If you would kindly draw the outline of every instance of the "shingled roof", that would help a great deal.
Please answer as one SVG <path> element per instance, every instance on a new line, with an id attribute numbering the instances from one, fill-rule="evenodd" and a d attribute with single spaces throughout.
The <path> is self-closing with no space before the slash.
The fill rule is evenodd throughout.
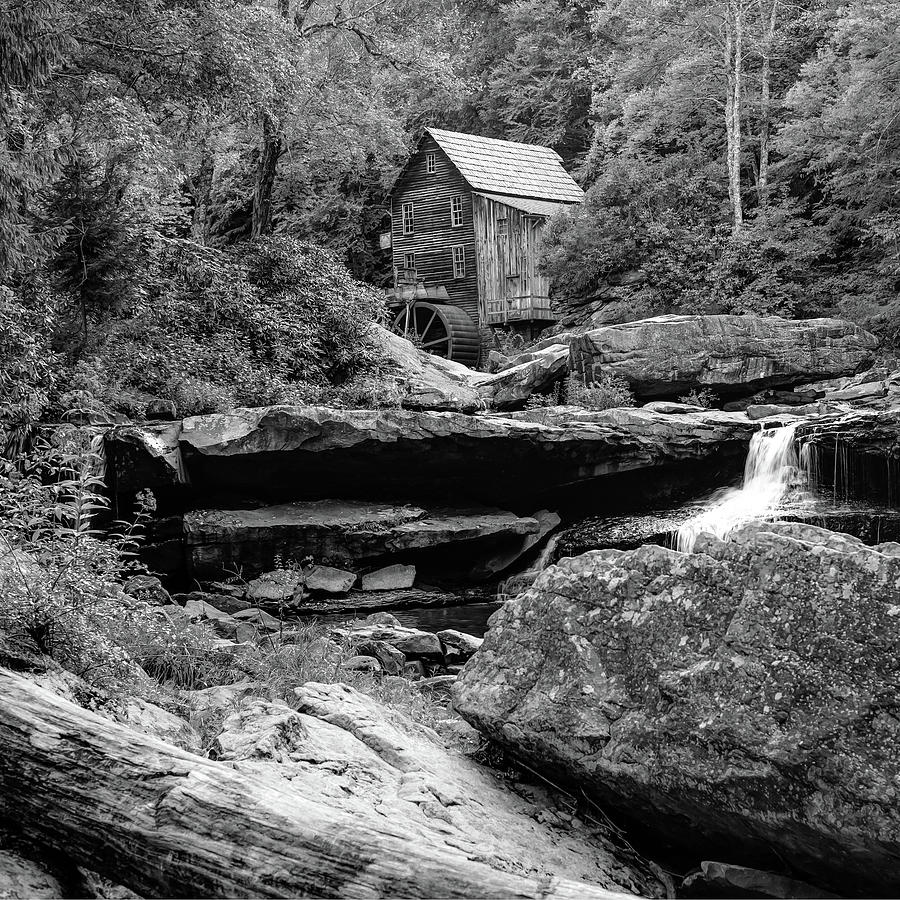
<path id="1" fill-rule="evenodd" d="M 564 169 L 559 156 L 552 149 L 541 146 L 483 137 L 428 127 L 427 132 L 431 135 L 472 188 L 477 191 L 521 197 L 527 197 L 566 203 L 577 203 L 583 199 L 583 191 Z"/>

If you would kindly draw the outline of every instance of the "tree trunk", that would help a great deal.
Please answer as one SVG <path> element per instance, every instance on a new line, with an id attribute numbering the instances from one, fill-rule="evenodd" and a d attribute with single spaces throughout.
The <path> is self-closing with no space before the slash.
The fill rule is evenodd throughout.
<path id="1" fill-rule="evenodd" d="M 743 34 L 743 18 L 739 0 L 729 0 L 726 11 L 725 26 L 725 57 L 727 76 L 725 109 L 727 144 L 727 162 L 729 189 L 729 196 L 732 208 L 732 227 L 734 235 L 739 232 L 743 224 L 743 215 L 740 178 L 741 156 L 741 113 Z"/>
<path id="2" fill-rule="evenodd" d="M 771 119 L 771 55 L 777 19 L 777 0 L 771 0 L 768 25 L 763 42 L 762 55 L 759 147 L 759 167 L 757 184 L 758 202 L 761 209 L 767 208 L 769 190 L 768 179 Z"/>
<path id="3" fill-rule="evenodd" d="M 278 124 L 268 112 L 263 112 L 261 118 L 262 139 L 253 200 L 251 230 L 251 236 L 255 238 L 267 235 L 272 231 L 272 197 L 278 161 L 283 151 L 283 144 Z M 277 0 L 277 11 L 284 20 L 288 20 L 290 9 L 290 0 Z"/>
<path id="4" fill-rule="evenodd" d="M 205 244 L 207 239 L 209 210 L 214 174 L 214 158 L 209 145 L 208 139 L 204 139 L 199 168 L 197 173 L 193 180 L 193 198 L 194 202 L 191 231 L 192 238 L 196 243 Z"/>
<path id="5" fill-rule="evenodd" d="M 282 142 L 277 125 L 268 113 L 263 113 L 262 118 L 262 140 L 257 170 L 257 175 L 253 201 L 252 222 L 251 234 L 254 238 L 270 234 L 272 227 L 272 196 L 278 160 L 282 151 Z"/>
<path id="6" fill-rule="evenodd" d="M 626 899 L 595 885 L 562 880 L 550 882 L 498 871 L 459 852 L 414 838 L 403 827 L 375 814 L 366 819 L 330 807 L 284 780 L 248 772 L 192 754 L 112 722 L 68 702 L 19 675 L 0 668 L 0 817 L 32 844 L 60 853 L 146 897 L 482 897 Z"/>

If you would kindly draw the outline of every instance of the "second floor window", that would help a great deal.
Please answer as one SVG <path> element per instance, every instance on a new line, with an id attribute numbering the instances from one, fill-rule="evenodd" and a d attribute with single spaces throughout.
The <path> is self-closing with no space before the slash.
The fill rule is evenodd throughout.
<path id="1" fill-rule="evenodd" d="M 454 279 L 464 279 L 466 274 L 465 259 L 465 249 L 463 245 L 452 246 L 453 270 L 453 275 Z"/>
<path id="2" fill-rule="evenodd" d="M 426 172 L 430 174 L 434 173 L 436 169 L 436 158 L 435 153 L 426 153 Z"/>
<path id="3" fill-rule="evenodd" d="M 404 234 L 412 234 L 414 231 L 415 218 L 414 217 L 414 204 L 411 202 L 402 204 L 402 228 Z"/>
<path id="4" fill-rule="evenodd" d="M 452 197 L 451 202 L 451 227 L 457 227 L 463 225 L 463 204 L 462 195 Z"/>

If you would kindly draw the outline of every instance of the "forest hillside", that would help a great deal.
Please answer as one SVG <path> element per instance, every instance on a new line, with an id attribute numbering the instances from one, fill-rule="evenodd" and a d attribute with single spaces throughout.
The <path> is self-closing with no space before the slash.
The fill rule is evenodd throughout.
<path id="1" fill-rule="evenodd" d="M 3 319 L 3 416 L 25 422 L 74 407 L 132 412 L 150 396 L 173 396 L 185 413 L 327 396 L 332 387 L 362 377 L 351 402 L 371 403 L 373 361 L 361 324 L 382 314 L 374 288 L 390 283 L 390 253 L 378 248 L 393 180 L 425 125 L 552 146 L 587 192 L 586 203 L 551 220 L 542 257 L 565 323 L 606 323 L 669 311 L 844 315 L 894 342 L 900 247 L 897 187 L 900 162 L 900 10 L 889 0 L 844 3 L 837 0 L 694 0 L 658 3 L 647 0 L 459 0 L 437 3 L 420 0 L 203 0 L 199 2 L 96 0 L 4 0 L 0 5 L 0 117 L 6 138 L 0 150 L 0 315 Z M 344 358 L 321 365 L 322 341 L 342 342 Z M 298 311 L 297 298 L 315 296 L 321 308 Z"/>

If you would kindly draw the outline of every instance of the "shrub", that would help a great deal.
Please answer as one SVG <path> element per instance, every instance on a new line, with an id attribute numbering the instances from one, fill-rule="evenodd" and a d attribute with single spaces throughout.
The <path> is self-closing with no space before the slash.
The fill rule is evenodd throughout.
<path id="1" fill-rule="evenodd" d="M 5 601 L 0 606 L 0 632 L 50 657 L 92 684 L 115 690 L 137 687 L 146 675 L 134 662 L 153 662 L 153 647 L 172 657 L 183 647 L 183 656 L 202 660 L 200 651 L 209 646 L 209 635 L 199 627 L 173 623 L 163 611 L 124 593 L 121 577 L 136 566 L 132 558 L 135 536 L 130 528 L 103 539 L 94 522 L 107 508 L 102 491 L 102 459 L 85 445 L 78 431 L 64 432 L 55 446 L 42 448 L 27 460 L 0 463 L 0 590 Z"/>
<path id="2" fill-rule="evenodd" d="M 504 329 L 494 329 L 493 336 L 495 344 L 500 353 L 511 358 L 523 352 L 527 346 L 527 342 L 523 334 L 511 328 Z"/>
<path id="3" fill-rule="evenodd" d="M 384 314 L 380 293 L 354 280 L 329 252 L 279 236 L 225 252 L 173 240 L 163 256 L 157 292 L 126 318 L 115 319 L 89 353 L 104 390 L 99 403 L 129 413 L 153 396 L 174 399 L 183 415 L 222 411 L 235 407 L 307 402 L 322 391 L 374 377 L 379 368 L 379 353 L 370 333 L 370 324 Z"/>
<path id="4" fill-rule="evenodd" d="M 27 299 L 0 284 L 0 455 L 10 459 L 22 453 L 32 436 L 35 424 L 46 411 L 54 384 L 58 362 L 49 345 L 50 334 L 54 325 L 53 302 L 48 295 L 39 294 Z"/>
<path id="5" fill-rule="evenodd" d="M 695 389 L 684 395 L 679 398 L 679 402 L 689 405 L 698 406 L 705 408 L 711 408 L 715 407 L 719 400 L 718 394 L 707 387 L 702 389 Z"/>
<path id="6" fill-rule="evenodd" d="M 590 385 L 586 385 L 573 378 L 569 382 L 567 399 L 569 404 L 597 411 L 620 407 L 630 407 L 635 405 L 635 398 L 626 379 L 613 373 L 601 373 L 599 379 Z"/>

